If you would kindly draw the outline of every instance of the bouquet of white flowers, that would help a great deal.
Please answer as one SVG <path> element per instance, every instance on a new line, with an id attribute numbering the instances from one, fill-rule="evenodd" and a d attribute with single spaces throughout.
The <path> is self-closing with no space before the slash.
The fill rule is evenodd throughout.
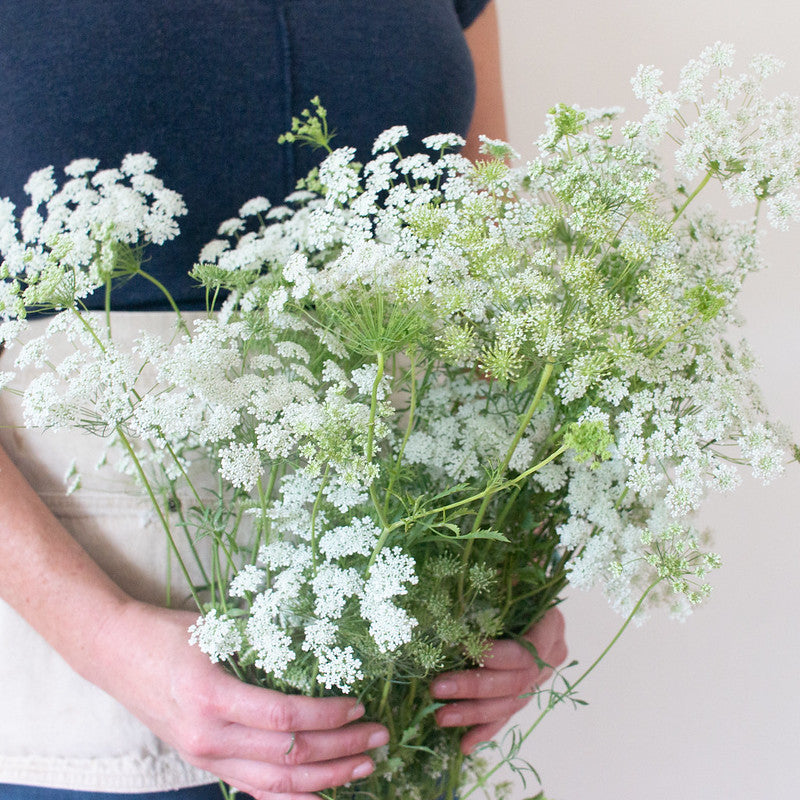
<path id="1" fill-rule="evenodd" d="M 754 222 L 721 220 L 694 200 L 711 178 L 720 180 L 734 205 L 751 203 L 779 228 L 800 212 L 797 196 L 800 125 L 794 97 L 764 98 L 760 84 L 779 65 L 770 57 L 755 58 L 747 73 L 731 75 L 732 49 L 719 43 L 685 67 L 676 91 L 664 91 L 655 68 L 640 68 L 633 89 L 650 107 L 642 121 L 619 124 L 620 109 L 553 108 L 535 158 L 519 167 L 508 144 L 484 139 L 485 160 L 472 164 L 455 153 L 464 142 L 452 134 L 427 138 L 429 152 L 402 156 L 403 127 L 383 132 L 364 166 L 350 147 L 331 149 L 324 111 L 317 103 L 286 137 L 326 147 L 329 155 L 281 208 L 255 197 L 203 250 L 191 273 L 207 290 L 209 313 L 166 342 L 144 333 L 129 353 L 114 345 L 112 315 L 85 313 L 82 298 L 106 286 L 108 310 L 117 279 L 154 279 L 142 269 L 141 247 L 175 236 L 183 202 L 151 174 L 155 161 L 144 153 L 102 172 L 94 160 L 73 161 L 59 190 L 50 167 L 33 175 L 26 188 L 33 201 L 18 220 L 10 203 L 0 204 L 0 339 L 11 347 L 32 308 L 55 312 L 46 334 L 21 348 L 16 364 L 41 363 L 43 372 L 24 392 L 29 426 L 76 426 L 114 437 L 124 456 L 119 463 L 146 489 L 171 541 L 182 535 L 213 544 L 195 567 L 180 561 L 201 613 L 190 641 L 248 681 L 293 693 L 356 693 L 393 735 L 372 777 L 326 797 L 466 798 L 494 771 L 467 778 L 457 744 L 460 732 L 437 728 L 427 684 L 435 673 L 481 663 L 489 639 L 520 636 L 557 601 L 564 585 L 602 586 L 613 605 L 629 618 L 656 601 L 682 613 L 709 594 L 706 574 L 719 564 L 689 520 L 708 489 L 732 490 L 742 463 L 766 480 L 778 474 L 787 458 L 787 439 L 768 421 L 751 376 L 753 359 L 744 343 L 726 339 L 744 276 L 760 266 Z M 660 166 L 657 147 L 667 136 L 676 142 L 677 186 Z M 55 334 L 73 340 L 76 355 L 48 365 L 47 344 Z M 576 684 L 561 677 L 541 699 L 544 709 L 572 696 Z M 180 532 L 168 523 L 167 508 L 178 509 Z"/>

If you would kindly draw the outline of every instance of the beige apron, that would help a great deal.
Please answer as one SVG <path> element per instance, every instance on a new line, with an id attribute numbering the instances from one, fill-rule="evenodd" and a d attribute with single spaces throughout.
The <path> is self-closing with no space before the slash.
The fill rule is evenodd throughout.
<path id="1" fill-rule="evenodd" d="M 186 763 L 115 700 L 76 674 L 51 647 L 8 606 L 0 600 L 0 782 L 107 792 L 143 792 L 173 789 L 214 782 L 215 777 Z M 0 394 L 0 442 L 40 496 L 67 529 L 122 588 L 139 599 L 163 605 L 165 596 L 167 553 L 164 533 L 154 518 L 149 503 L 127 479 L 110 468 L 94 469 L 108 444 L 103 439 L 80 432 L 25 431 L 18 397 L 3 390 Z M 132 341 L 142 329 L 168 335 L 176 319 L 172 312 L 115 312 L 113 322 L 115 342 Z M 74 460 L 81 477 L 81 489 L 68 496 L 64 477 Z M 10 370 L 19 348 L 13 347 L 0 354 L 0 371 Z M 24 370 L 11 385 L 24 386 L 34 373 Z M 32 336 L 42 333 L 49 320 L 41 319 L 32 324 Z M 71 345 L 63 339 L 64 356 L 71 351 Z"/>

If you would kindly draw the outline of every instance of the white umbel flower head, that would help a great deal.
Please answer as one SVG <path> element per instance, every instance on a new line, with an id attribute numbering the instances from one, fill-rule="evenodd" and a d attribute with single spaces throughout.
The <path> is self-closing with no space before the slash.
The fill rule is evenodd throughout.
<path id="1" fill-rule="evenodd" d="M 212 609 L 205 615 L 199 617 L 196 623 L 189 628 L 190 637 L 189 643 L 200 647 L 201 651 L 207 654 L 213 663 L 226 660 L 235 654 L 242 647 L 242 636 L 234 620 L 224 615 L 218 616 L 216 609 Z"/>

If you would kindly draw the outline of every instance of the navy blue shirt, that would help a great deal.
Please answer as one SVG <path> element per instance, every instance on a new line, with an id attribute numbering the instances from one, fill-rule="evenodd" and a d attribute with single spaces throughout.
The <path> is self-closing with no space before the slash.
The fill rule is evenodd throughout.
<path id="1" fill-rule="evenodd" d="M 245 200 L 262 194 L 277 204 L 320 157 L 307 148 L 277 144 L 277 138 L 315 95 L 319 95 L 337 132 L 333 146 L 353 145 L 366 160 L 375 135 L 395 124 L 407 124 L 415 141 L 435 132 L 467 132 L 474 104 L 474 72 L 462 30 L 472 22 L 489 0 L 174 0 L 95 0 L 1 0 L 0 5 L 0 197 L 9 195 L 21 211 L 29 202 L 21 189 L 32 171 L 51 164 L 58 170 L 77 157 L 99 157 L 102 167 L 117 166 L 126 153 L 148 151 L 158 160 L 157 175 L 184 197 L 190 213 L 180 221 L 180 238 L 148 251 L 148 270 L 164 282 L 184 309 L 202 307 L 204 296 L 186 275 L 203 245 L 214 237 L 220 222 L 235 215 Z M 114 307 L 132 309 L 165 308 L 165 302 L 154 287 L 138 281 L 119 287 Z"/>

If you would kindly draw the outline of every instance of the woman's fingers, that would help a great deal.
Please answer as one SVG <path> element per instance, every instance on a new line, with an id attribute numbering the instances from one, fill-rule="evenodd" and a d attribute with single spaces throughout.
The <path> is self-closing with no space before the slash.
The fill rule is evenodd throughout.
<path id="1" fill-rule="evenodd" d="M 464 755 L 468 755 L 472 753 L 478 745 L 490 741 L 502 730 L 505 725 L 505 720 L 493 723 L 478 725 L 471 728 L 467 732 L 462 738 L 460 744 L 460 750 Z"/>
<path id="2" fill-rule="evenodd" d="M 236 724 L 226 725 L 213 740 L 214 756 L 221 759 L 232 758 L 267 762 L 274 765 L 287 766 L 303 765 L 318 762 L 324 762 L 360 754 L 387 744 L 389 739 L 388 731 L 382 726 L 372 722 L 347 726 L 333 732 L 325 731 L 301 731 L 294 733 L 257 730 Z"/>
<path id="3" fill-rule="evenodd" d="M 276 796 L 284 800 L 294 800 L 316 792 L 343 785 L 367 776 L 374 770 L 374 763 L 364 755 L 300 766 L 281 766 L 242 759 L 224 759 L 198 765 L 217 775 L 230 784 L 244 789 L 258 798 L 269 798 Z"/>
<path id="4" fill-rule="evenodd" d="M 450 703 L 436 711 L 437 723 L 442 727 L 466 727 L 497 722 L 503 724 L 526 705 L 530 698 L 517 696 L 479 700 L 469 700 Z"/>
<path id="5" fill-rule="evenodd" d="M 375 766 L 365 752 L 388 743 L 388 732 L 383 726 L 373 723 L 351 723 L 364 714 L 364 707 L 351 698 L 305 698 L 247 685 L 224 673 L 216 684 L 216 690 L 207 701 L 206 712 L 216 716 L 220 723 L 210 735 L 193 743 L 192 762 L 252 794 L 258 800 L 310 800 L 316 792 L 344 784 L 370 774 Z"/>
<path id="6" fill-rule="evenodd" d="M 555 668 L 567 658 L 567 649 L 565 639 L 565 621 L 562 613 L 558 608 L 552 607 L 545 614 L 530 630 L 525 637 L 534 646 L 540 659 L 550 666 Z"/>
<path id="7" fill-rule="evenodd" d="M 516 641 L 508 639 L 508 640 L 495 640 L 484 656 L 484 668 L 491 670 L 511 670 L 535 668 L 538 662 L 532 652 Z M 537 647 L 537 655 L 541 656 Z"/>
<path id="8" fill-rule="evenodd" d="M 540 672 L 535 663 L 526 669 L 497 669 L 487 666 L 483 668 L 443 674 L 434 681 L 431 688 L 433 696 L 438 699 L 493 698 L 522 695 L 533 690 L 538 682 Z M 520 651 L 525 649 L 513 643 Z"/>
<path id="9" fill-rule="evenodd" d="M 436 711 L 437 723 L 443 727 L 470 727 L 461 742 L 462 753 L 470 753 L 478 743 L 488 740 L 504 727 L 511 717 L 526 705 L 532 692 L 549 678 L 554 670 L 566 659 L 567 651 L 564 635 L 565 629 L 563 614 L 556 608 L 550 608 L 524 637 L 534 646 L 536 655 L 520 643 L 512 640 L 496 640 L 488 650 L 481 668 L 441 674 L 432 682 L 431 691 L 433 698 L 452 701 Z"/>
<path id="10" fill-rule="evenodd" d="M 215 693 L 206 700 L 212 706 L 207 709 L 213 716 L 256 729 L 285 732 L 334 730 L 360 718 L 365 712 L 364 706 L 352 698 L 311 698 L 298 695 L 286 695 L 280 692 L 246 684 L 231 676 L 225 676 L 227 680 L 217 682 Z"/>

